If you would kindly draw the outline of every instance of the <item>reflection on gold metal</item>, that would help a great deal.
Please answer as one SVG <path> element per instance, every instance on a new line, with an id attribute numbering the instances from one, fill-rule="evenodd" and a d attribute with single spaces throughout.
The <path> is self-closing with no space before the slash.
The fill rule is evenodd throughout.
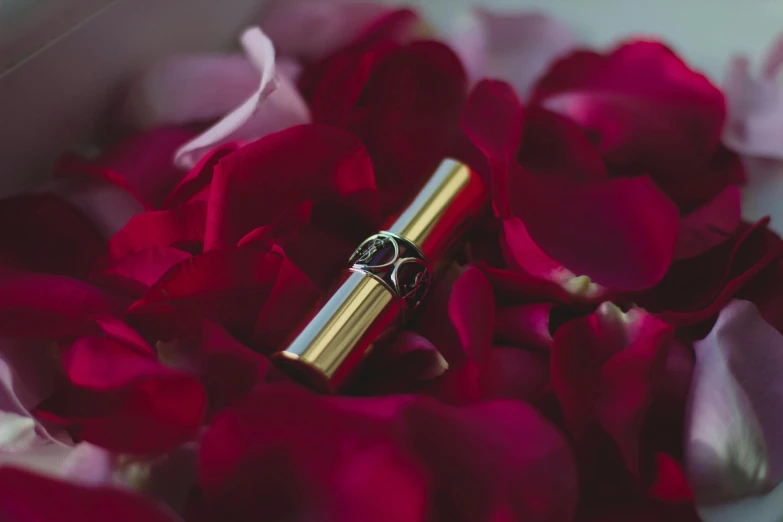
<path id="1" fill-rule="evenodd" d="M 479 177 L 463 164 L 453 160 L 445 160 L 409 206 L 385 231 L 364 242 L 352 258 L 353 266 L 347 271 L 332 295 L 295 337 L 285 351 L 275 354 L 273 359 L 280 368 L 319 391 L 334 392 L 345 382 L 377 340 L 395 329 L 419 303 L 424 297 L 431 278 L 433 263 L 439 262 L 480 210 L 486 198 L 485 186 Z"/>

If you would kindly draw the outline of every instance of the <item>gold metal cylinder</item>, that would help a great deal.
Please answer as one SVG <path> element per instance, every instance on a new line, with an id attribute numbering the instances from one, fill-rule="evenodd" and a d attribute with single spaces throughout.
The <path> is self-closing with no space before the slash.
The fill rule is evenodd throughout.
<path id="1" fill-rule="evenodd" d="M 433 269 L 474 219 L 486 201 L 486 189 L 482 180 L 466 166 L 454 160 L 447 159 L 440 166 L 409 206 L 380 233 L 362 244 L 352 258 L 354 265 L 346 271 L 329 298 L 296 335 L 285 350 L 272 355 L 274 363 L 293 377 L 322 392 L 335 392 L 349 377 L 378 340 L 395 330 L 424 297 Z M 381 261 L 372 261 L 374 254 L 391 245 L 386 251 L 389 255 Z"/>

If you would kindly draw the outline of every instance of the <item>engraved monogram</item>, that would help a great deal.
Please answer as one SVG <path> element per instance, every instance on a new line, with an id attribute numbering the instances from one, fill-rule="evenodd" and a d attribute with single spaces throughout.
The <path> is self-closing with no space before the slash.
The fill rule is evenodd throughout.
<path id="1" fill-rule="evenodd" d="M 404 238 L 388 233 L 380 233 L 365 240 L 356 250 L 351 257 L 352 269 L 370 274 L 381 281 L 402 300 L 406 310 L 410 311 L 418 306 L 428 290 L 430 282 L 430 273 L 426 261 L 417 247 Z"/>

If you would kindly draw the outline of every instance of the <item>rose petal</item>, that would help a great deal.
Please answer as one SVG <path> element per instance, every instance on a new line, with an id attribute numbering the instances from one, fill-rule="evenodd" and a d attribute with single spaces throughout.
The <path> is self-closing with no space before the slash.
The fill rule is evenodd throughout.
<path id="1" fill-rule="evenodd" d="M 204 237 L 208 210 L 205 202 L 195 201 L 170 210 L 165 210 L 143 213 L 134 217 L 119 231 L 109 241 L 109 255 L 112 260 L 118 260 L 130 255 L 152 248 L 169 247 L 191 247 L 195 244 L 199 246 Z"/>
<path id="2" fill-rule="evenodd" d="M 131 86 L 122 106 L 121 119 L 124 124 L 139 129 L 145 129 L 168 125 L 178 125 L 217 119 L 231 110 L 252 94 L 257 85 L 259 72 L 245 56 L 236 55 L 204 54 L 206 55 L 176 56 L 162 60 L 149 67 Z"/>
<path id="3" fill-rule="evenodd" d="M 164 452 L 194 436 L 202 422 L 206 401 L 204 389 L 199 379 L 188 374 L 168 369 L 152 357 L 140 354 L 123 343 L 110 338 L 84 337 L 73 343 L 66 351 L 63 364 L 71 384 L 52 397 L 41 406 L 41 414 L 52 421 L 78 429 L 80 439 L 114 451 L 130 453 L 151 453 Z"/>
<path id="4" fill-rule="evenodd" d="M 31 410 L 54 391 L 58 381 L 56 357 L 49 346 L 40 342 L 3 339 L 0 342 L 0 411 L 29 416 Z"/>
<path id="5" fill-rule="evenodd" d="M 650 494 L 654 497 L 671 502 L 691 502 L 693 499 L 693 492 L 681 468 L 679 463 L 666 454 L 660 453 L 656 455 L 657 478 L 650 490 Z"/>
<path id="6" fill-rule="evenodd" d="M 65 156 L 58 166 L 58 175 L 81 175 L 106 180 L 128 191 L 149 209 L 159 208 L 170 191 L 180 180 L 182 173 L 172 163 L 172 157 L 177 148 L 193 137 L 194 133 L 190 130 L 173 127 L 165 127 L 132 135 L 128 138 L 120 141 L 111 147 L 93 163 L 85 161 L 73 156 Z"/>
<path id="7" fill-rule="evenodd" d="M 563 287 L 553 282 L 533 277 L 528 274 L 490 267 L 485 263 L 480 262 L 475 264 L 486 274 L 492 285 L 499 302 L 506 304 L 526 303 L 547 300 L 558 302 L 571 302 L 574 298 Z"/>
<path id="8" fill-rule="evenodd" d="M 204 435 L 200 459 L 200 484 L 205 498 L 206 510 L 217 516 L 239 521 L 256 520 L 259 513 L 274 513 L 277 518 L 324 517 L 347 521 L 424 522 L 426 510 L 426 486 L 418 470 L 395 444 L 386 426 L 388 422 L 353 408 L 345 409 L 340 406 L 346 399 L 333 399 L 316 396 L 294 386 L 269 385 L 259 389 L 256 393 L 218 416 Z M 376 399 L 351 399 L 372 405 Z"/>
<path id="9" fill-rule="evenodd" d="M 225 157 L 216 167 L 209 202 L 206 233 L 204 243 L 205 250 L 234 245 L 247 233 L 257 227 L 271 223 L 281 212 L 306 200 L 314 200 L 313 221 L 325 229 L 333 226 L 335 231 L 346 229 L 352 231 L 358 229 L 370 233 L 367 229 L 378 222 L 373 173 L 369 158 L 357 139 L 344 131 L 320 125 L 306 125 L 293 128 L 268 136 Z"/>
<path id="10" fill-rule="evenodd" d="M 757 308 L 749 302 L 736 300 L 730 303 L 722 310 L 712 332 L 703 340 L 695 343 L 697 359 L 691 392 L 686 432 L 686 448 L 688 477 L 701 503 L 719 503 L 770 491 L 783 477 L 783 455 L 780 442 L 783 438 L 783 428 L 776 413 L 783 403 L 783 389 L 778 383 L 777 376 L 783 367 L 783 336 L 761 318 Z"/>
<path id="11" fill-rule="evenodd" d="M 586 275 L 603 286 L 626 290 L 644 289 L 653 285 L 663 277 L 672 261 L 679 222 L 678 210 L 647 177 L 625 178 L 583 183 L 579 183 L 559 177 L 553 178 L 533 175 L 520 169 L 512 172 L 509 180 L 511 211 L 521 219 L 534 242 L 550 257 L 560 262 L 574 273 Z"/>
<path id="12" fill-rule="evenodd" d="M 192 168 L 210 150 L 229 142 L 249 142 L 283 129 L 310 121 L 309 109 L 293 85 L 285 78 L 275 74 L 274 59 L 275 61 L 274 47 L 268 37 L 258 28 L 253 28 L 242 33 L 241 42 L 249 60 L 260 74 L 260 81 L 256 90 L 243 102 L 213 126 L 178 149 L 175 155 L 175 163 L 182 168 Z"/>
<path id="13" fill-rule="evenodd" d="M 28 194 L 0 200 L 0 263 L 19 269 L 82 278 L 88 274 L 92 266 L 105 251 L 105 244 L 100 233 L 85 215 L 65 200 L 53 194 Z"/>
<path id="14" fill-rule="evenodd" d="M 568 322 L 557 330 L 551 352 L 551 371 L 552 385 L 572 434 L 579 439 L 584 437 L 589 429 L 597 425 L 609 434 L 621 453 L 626 467 L 633 474 L 639 477 L 640 437 L 645 415 L 654 398 L 665 369 L 667 354 L 672 338 L 672 328 L 654 317 L 634 308 L 626 314 L 611 303 L 603 303 L 594 314 Z"/>
<path id="15" fill-rule="evenodd" d="M 490 359 L 486 372 L 486 377 L 482 379 L 482 396 L 489 398 L 512 398 L 527 401 L 538 400 L 549 388 L 549 358 L 548 354 L 516 347 L 496 346 L 491 349 Z"/>
<path id="16" fill-rule="evenodd" d="M 393 390 L 412 388 L 418 381 L 425 381 L 439 377 L 449 368 L 449 364 L 433 344 L 429 340 L 417 333 L 407 330 L 403 330 L 394 336 L 394 340 L 387 345 L 377 347 L 372 353 L 372 357 L 363 364 L 363 374 L 367 376 L 366 380 L 373 382 L 362 383 L 362 387 L 371 388 L 374 393 L 389 393 Z"/>
<path id="17" fill-rule="evenodd" d="M 204 155 L 199 161 L 179 182 L 171 191 L 162 206 L 165 209 L 171 209 L 184 204 L 195 199 L 199 193 L 208 188 L 212 180 L 215 167 L 222 158 L 239 148 L 238 144 L 227 143 L 216 148 Z"/>
<path id="18" fill-rule="evenodd" d="M 771 46 L 765 59 L 764 74 L 755 77 L 751 76 L 749 60 L 744 56 L 735 56 L 730 60 L 723 83 L 723 89 L 728 103 L 728 116 L 723 135 L 723 142 L 731 149 L 744 155 L 778 159 L 783 158 L 783 148 L 781 148 L 781 135 L 783 131 L 783 106 L 780 99 L 783 93 L 776 79 L 780 66 L 781 39 L 779 38 Z"/>
<path id="19" fill-rule="evenodd" d="M 124 301 L 86 283 L 66 277 L 43 274 L 8 273 L 0 275 L 0 294 L 3 298 L 0 302 L 0 335 L 32 339 L 65 338 L 88 334 L 97 330 L 93 318 L 101 316 L 116 316 L 124 307 Z"/>
<path id="20" fill-rule="evenodd" d="M 430 401 L 416 401 L 403 410 L 402 419 L 406 427 L 406 440 L 414 455 L 421 460 L 431 475 L 435 492 L 434 507 L 442 520 L 478 522 L 494 520 L 569 521 L 575 512 L 578 487 L 574 462 L 568 446 L 561 434 L 531 407 L 519 401 L 495 400 L 458 409 Z"/>
<path id="21" fill-rule="evenodd" d="M 303 89 L 310 102 L 315 121 L 346 128 L 360 138 L 373 160 L 384 216 L 397 212 L 413 191 L 421 186 L 441 161 L 459 132 L 459 113 L 465 101 L 466 89 L 464 72 L 456 55 L 445 45 L 432 41 L 417 41 L 403 46 L 387 41 L 381 41 L 368 49 L 349 49 L 311 67 L 303 73 Z"/>
<path id="22" fill-rule="evenodd" d="M 449 317 L 460 340 L 464 352 L 481 365 L 488 356 L 492 342 L 495 311 L 495 301 L 491 285 L 486 277 L 478 268 L 470 266 L 463 271 L 461 276 L 454 283 L 449 300 L 448 311 Z"/>
<path id="23" fill-rule="evenodd" d="M 704 76 L 692 70 L 672 51 L 660 42 L 636 41 L 622 44 L 605 56 L 586 51 L 576 52 L 557 62 L 538 83 L 532 95 L 532 101 L 569 117 L 581 125 L 595 140 L 599 149 L 614 173 L 633 175 L 643 172 L 656 179 L 682 175 L 708 161 L 719 143 L 725 115 L 725 105 L 722 93 Z"/>
<path id="24" fill-rule="evenodd" d="M 577 40 L 570 30 L 558 21 L 537 13 L 496 12 L 483 8 L 475 8 L 470 17 L 448 40 L 462 60 L 473 83 L 486 77 L 502 79 L 509 82 L 522 99 L 526 99 L 535 83 L 546 71 L 552 62 L 575 48 Z"/>
<path id="25" fill-rule="evenodd" d="M 636 296 L 635 301 L 668 322 L 679 325 L 694 325 L 710 318 L 717 314 L 726 302 L 760 271 L 775 260 L 783 249 L 783 243 L 778 236 L 767 229 L 768 220 L 762 220 L 751 226 L 741 224 L 731 239 L 701 255 L 690 259 L 681 260 L 673 264 L 666 276 L 660 283 L 645 293 Z"/>
<path id="26" fill-rule="evenodd" d="M 201 319 L 209 319 L 220 324 L 241 339 L 249 339 L 261 311 L 275 285 L 282 265 L 286 259 L 279 247 L 264 253 L 248 247 L 217 250 L 198 255 L 176 265 L 151 287 L 147 293 L 128 310 L 129 320 L 151 336 L 163 340 L 186 336 L 201 324 Z"/>
<path id="27" fill-rule="evenodd" d="M 102 287 L 125 293 L 135 298 L 139 298 L 170 269 L 177 264 L 191 257 L 190 253 L 171 247 L 153 247 L 136 252 L 99 267 L 91 276 L 91 282 Z"/>
<path id="28" fill-rule="evenodd" d="M 736 229 L 741 220 L 740 194 L 739 189 L 732 185 L 727 187 L 720 194 L 704 205 L 689 213 L 680 220 L 680 226 L 675 253 L 675 259 L 694 257 L 727 240 Z"/>
<path id="29" fill-rule="evenodd" d="M 363 35 L 371 33 L 370 29 L 391 14 L 397 12 L 395 8 L 372 2 L 333 0 L 335 1 L 290 0 L 273 5 L 263 18 L 262 27 L 274 43 L 277 50 L 280 54 L 306 60 L 319 59 L 357 40 Z M 411 12 L 406 10 L 410 17 L 415 21 L 416 17 Z"/>
<path id="30" fill-rule="evenodd" d="M 81 486 L 49 478 L 26 471 L 8 467 L 0 469 L 0 519 L 12 521 L 21 520 L 78 520 L 84 522 L 96 522 L 110 519 L 117 522 L 135 522 L 142 520 L 149 522 L 175 522 L 176 517 L 142 496 L 111 488 L 95 488 Z"/>
<path id="31" fill-rule="evenodd" d="M 499 307 L 496 311 L 494 336 L 496 340 L 508 344 L 528 348 L 548 349 L 552 343 L 552 336 L 550 332 L 549 320 L 554 304 L 550 303 L 538 303 L 534 304 Z"/>
<path id="32" fill-rule="evenodd" d="M 586 276 L 578 276 L 550 257 L 539 248 L 530 236 L 524 224 L 519 218 L 511 217 L 503 221 L 503 234 L 501 241 L 507 263 L 515 271 L 545 281 L 549 281 L 561 287 L 576 300 L 595 301 L 608 293 L 607 289 L 593 282 Z"/>

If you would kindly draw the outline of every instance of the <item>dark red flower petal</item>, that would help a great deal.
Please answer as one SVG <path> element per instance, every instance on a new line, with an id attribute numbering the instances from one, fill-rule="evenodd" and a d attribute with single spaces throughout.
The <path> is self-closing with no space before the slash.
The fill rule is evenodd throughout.
<path id="1" fill-rule="evenodd" d="M 420 187 L 443 158 L 451 143 L 459 134 L 459 113 L 466 98 L 466 76 L 458 57 L 445 45 L 432 41 L 417 41 L 404 46 L 383 40 L 369 49 L 350 48 L 314 66 L 315 72 L 304 71 L 303 80 L 315 121 L 344 127 L 358 136 L 372 158 L 383 215 L 397 212 L 414 190 Z"/>
<path id="2" fill-rule="evenodd" d="M 482 365 L 488 356 L 492 343 L 495 309 L 495 301 L 491 285 L 485 275 L 476 267 L 468 266 L 454 283 L 449 300 L 448 313 L 452 324 L 457 333 L 464 351 L 468 356 Z"/>
<path id="3" fill-rule="evenodd" d="M 740 194 L 739 188 L 735 185 L 730 185 L 709 201 L 681 218 L 678 237 L 675 258 L 682 259 L 696 256 L 729 239 L 740 223 L 741 217 Z"/>
<path id="4" fill-rule="evenodd" d="M 245 247 L 210 251 L 193 257 L 176 265 L 157 281 L 143 297 L 131 306 L 127 313 L 129 320 L 143 331 L 159 339 L 167 340 L 184 336 L 199 327 L 202 319 L 211 319 L 242 338 L 249 338 L 261 310 L 274 286 L 285 256 L 278 247 L 268 252 Z"/>
<path id="5" fill-rule="evenodd" d="M 147 212 L 135 216 L 119 231 L 109 241 L 109 254 L 112 259 L 116 260 L 140 251 L 156 247 L 188 247 L 193 248 L 194 244 L 199 246 L 204 237 L 208 210 L 206 202 L 199 201 L 188 203 L 176 209 Z"/>
<path id="6" fill-rule="evenodd" d="M 58 174 L 63 175 L 85 175 L 100 178 L 115 184 L 129 191 L 150 210 L 160 208 L 170 191 L 179 181 L 183 174 L 175 166 L 173 160 L 175 151 L 183 144 L 194 137 L 197 133 L 188 129 L 171 127 L 157 129 L 136 134 L 118 142 L 111 147 L 93 163 L 80 160 L 73 156 L 65 157 L 58 167 Z"/>
<path id="7" fill-rule="evenodd" d="M 386 419 L 365 413 L 376 403 L 385 403 L 387 399 L 352 399 L 319 397 L 295 386 L 267 385 L 218 416 L 203 437 L 200 459 L 200 484 L 205 500 L 205 509 L 215 520 L 252 521 L 261 516 L 276 520 L 304 518 L 337 520 L 351 522 L 374 520 L 385 522 L 424 522 L 426 512 L 426 485 L 418 469 L 394 441 Z M 352 402 L 366 405 L 353 409 Z"/>
<path id="8" fill-rule="evenodd" d="M 158 343 L 157 350 L 162 361 L 171 366 L 195 373 L 200 376 L 205 387 L 211 413 L 219 412 L 250 393 L 254 387 L 262 381 L 270 369 L 270 364 L 267 358 L 245 346 L 226 332 L 220 325 L 205 319 L 197 332 L 191 332 L 188 337 L 179 338 L 166 343 Z"/>
<path id="9" fill-rule="evenodd" d="M 222 158 L 236 150 L 239 145 L 231 143 L 222 145 L 211 151 L 207 154 L 187 173 L 181 178 L 177 184 L 168 195 L 162 205 L 162 209 L 170 209 L 186 203 L 191 200 L 211 183 L 213 176 L 215 167 Z"/>
<path id="10" fill-rule="evenodd" d="M 208 250 L 235 245 L 246 234 L 257 227 L 269 224 L 282 212 L 305 201 L 313 201 L 312 221 L 321 227 L 350 234 L 359 232 L 358 237 L 377 227 L 378 218 L 372 166 L 365 150 L 355 137 L 341 130 L 321 125 L 302 125 L 269 135 L 223 158 L 216 167 L 210 193 L 204 248 Z"/>
<path id="11" fill-rule="evenodd" d="M 71 383 L 42 404 L 39 410 L 44 419 L 71 427 L 81 439 L 117 452 L 150 454 L 168 451 L 196 435 L 203 419 L 206 402 L 206 397 L 202 383 L 196 376 L 173 370 L 162 365 L 151 355 L 143 355 L 122 342 L 108 337 L 83 337 L 72 344 L 64 353 L 63 366 Z"/>
<path id="12" fill-rule="evenodd" d="M 515 347 L 496 346 L 491 349 L 490 359 L 482 380 L 482 396 L 489 398 L 510 398 L 528 401 L 534 401 L 540 399 L 545 392 L 549 391 L 549 355 L 543 352 Z"/>
<path id="13" fill-rule="evenodd" d="M 723 95 L 705 76 L 692 70 L 666 46 L 657 42 L 635 41 L 621 45 L 605 56 L 586 51 L 576 52 L 554 64 L 536 86 L 531 96 L 531 103 L 539 104 L 567 116 L 580 124 L 593 139 L 614 174 L 637 175 L 644 172 L 656 179 L 688 174 L 691 169 L 698 168 L 707 162 L 719 144 L 726 110 Z"/>
<path id="14" fill-rule="evenodd" d="M 528 303 L 540 301 L 551 301 L 565 303 L 571 302 L 575 299 L 561 286 L 552 281 L 537 278 L 525 273 L 513 272 L 508 270 L 492 267 L 481 261 L 474 264 L 485 273 L 491 283 L 499 303 L 510 304 Z"/>
<path id="15" fill-rule="evenodd" d="M 518 401 L 496 400 L 457 409 L 437 402 L 421 400 L 409 405 L 401 411 L 407 444 L 428 470 L 433 481 L 434 507 L 439 520 L 479 522 L 501 520 L 538 521 L 569 521 L 575 513 L 578 491 L 578 484 L 574 462 L 569 448 L 562 435 L 530 406 Z"/>
<path id="16" fill-rule="evenodd" d="M 100 487 L 86 486 L 59 480 L 12 467 L 2 467 L 0 471 L 0 519 L 7 522 L 59 521 L 102 522 L 109 520 L 116 522 L 177 522 L 177 517 L 143 495 L 114 487 Z"/>
<path id="17" fill-rule="evenodd" d="M 662 278 L 672 261 L 679 225 L 678 210 L 647 177 L 625 178 L 595 182 L 581 183 L 561 177 L 537 176 L 513 166 L 509 182 L 511 211 L 521 219 L 534 242 L 549 256 L 558 261 L 574 273 L 588 276 L 600 285 L 623 290 L 636 290 L 650 287 Z"/>
<path id="18" fill-rule="evenodd" d="M 670 456 L 664 453 L 658 453 L 655 460 L 656 466 L 656 479 L 649 491 L 650 496 L 661 500 L 671 502 L 692 502 L 694 497 L 693 492 L 685 476 L 682 468 L 679 463 Z"/>
<path id="19" fill-rule="evenodd" d="M 550 334 L 549 317 L 554 305 L 553 303 L 537 303 L 533 304 L 499 307 L 496 313 L 494 334 L 496 341 L 505 344 L 529 348 L 548 349 L 552 343 L 552 335 Z"/>
<path id="20" fill-rule="evenodd" d="M 367 387 L 371 387 L 374 392 L 382 391 L 388 393 L 392 390 L 410 388 L 411 383 L 417 383 L 438 377 L 444 373 L 449 367 L 448 363 L 433 344 L 418 333 L 404 330 L 395 335 L 394 340 L 387 345 L 378 346 L 373 350 L 372 355 L 363 365 L 363 374 L 367 376 Z"/>
<path id="21" fill-rule="evenodd" d="M 66 277 L 46 274 L 34 274 L 9 272 L 0 274 L 0 336 L 37 339 L 58 338 L 71 338 L 96 332 L 97 328 L 93 319 L 102 316 L 115 316 L 121 313 L 127 304 L 124 299 L 118 298 L 84 282 Z"/>
<path id="22" fill-rule="evenodd" d="M 753 225 L 742 224 L 730 239 L 698 256 L 677 261 L 659 284 L 649 290 L 634 297 L 637 303 L 666 321 L 678 325 L 694 325 L 715 316 L 726 302 L 732 296 L 783 252 L 783 241 L 766 227 L 770 220 L 764 219 Z"/>
<path id="23" fill-rule="evenodd" d="M 191 257 L 190 253 L 171 247 L 153 247 L 130 254 L 115 261 L 108 260 L 104 263 L 97 265 L 91 276 L 90 280 L 96 285 L 139 298 L 170 269 L 175 265 Z"/>
<path id="24" fill-rule="evenodd" d="M 775 327 L 778 331 L 783 332 L 783 259 L 779 256 L 752 279 L 737 293 L 737 298 L 753 302 L 759 310 L 766 322 Z"/>
<path id="25" fill-rule="evenodd" d="M 106 251 L 105 242 L 96 226 L 79 209 L 57 195 L 43 193 L 21 195 L 0 200 L 0 264 L 24 270 L 81 278 L 87 277 L 92 266 Z"/>
<path id="26" fill-rule="evenodd" d="M 253 339 L 258 347 L 267 352 L 273 352 L 284 348 L 283 344 L 291 336 L 294 329 L 300 326 L 305 319 L 318 303 L 321 296 L 321 292 L 306 275 L 286 257 L 280 265 L 274 285 L 255 322 L 253 333 Z"/>
<path id="27" fill-rule="evenodd" d="M 553 390 L 557 396 L 570 431 L 580 440 L 597 427 L 609 435 L 616 445 L 629 472 L 638 477 L 640 473 L 640 438 L 646 413 L 655 397 L 664 373 L 668 350 L 672 341 L 673 329 L 653 316 L 637 310 L 625 314 L 612 304 L 606 302 L 592 315 L 570 321 L 557 330 L 551 352 L 551 374 Z"/>

